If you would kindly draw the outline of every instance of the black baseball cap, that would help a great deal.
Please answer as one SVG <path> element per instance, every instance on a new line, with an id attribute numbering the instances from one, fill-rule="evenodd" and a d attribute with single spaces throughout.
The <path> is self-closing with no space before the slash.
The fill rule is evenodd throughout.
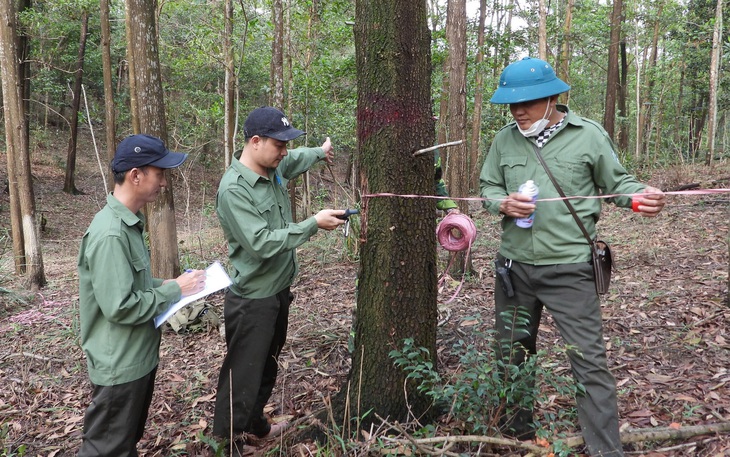
<path id="1" fill-rule="evenodd" d="M 142 134 L 135 134 L 127 137 L 120 142 L 116 149 L 115 155 L 112 161 L 111 166 L 113 172 L 117 173 L 149 165 L 165 169 L 179 167 L 186 159 L 189 154 L 169 151 L 165 146 L 163 141 L 159 138 L 150 135 Z"/>
<path id="2" fill-rule="evenodd" d="M 297 129 L 292 126 L 284 113 L 275 108 L 266 106 L 257 108 L 250 113 L 244 124 L 244 137 L 247 139 L 257 135 L 263 137 L 267 137 L 282 141 L 290 141 L 306 133 Z"/>

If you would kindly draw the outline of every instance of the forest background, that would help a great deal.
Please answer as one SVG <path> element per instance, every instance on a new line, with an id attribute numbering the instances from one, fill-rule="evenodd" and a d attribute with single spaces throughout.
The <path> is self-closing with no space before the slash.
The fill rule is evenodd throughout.
<path id="1" fill-rule="evenodd" d="M 26 148 L 16 149 L 6 128 L 5 169 L 0 171 L 11 195 L 16 176 L 29 178 L 29 192 L 16 191 L 16 196 L 30 195 L 39 250 L 25 249 L 46 262 L 19 262 L 12 230 L 12 199 L 4 193 L 0 211 L 2 254 L 0 312 L 10 323 L 4 327 L 0 371 L 11 387 L 0 398 L 0 454 L 66 455 L 78 439 L 88 383 L 76 337 L 74 258 L 81 234 L 103 202 L 109 179 L 101 175 L 118 140 L 138 130 L 135 102 L 163 108 L 168 147 L 192 155 L 185 169 L 172 175 L 177 207 L 173 212 L 180 234 L 173 241 L 175 262 L 162 262 L 174 271 L 226 258 L 213 209 L 213 194 L 232 151 L 241 147 L 239 126 L 249 110 L 267 103 L 282 107 L 294 124 L 308 133 L 299 144 L 314 146 L 330 135 L 338 151 L 337 166 L 318 169 L 296 182 L 292 191 L 299 219 L 322 207 L 359 206 L 361 152 L 358 143 L 358 64 L 353 33 L 359 18 L 353 1 L 109 2 L 109 48 L 113 102 L 105 102 L 103 18 L 96 1 L 18 2 L 18 35 L 27 41 L 15 47 L 27 67 L 23 115 L 27 129 Z M 620 159 L 637 176 L 666 190 L 728 187 L 728 27 L 722 20 L 722 1 L 564 2 L 470 1 L 428 2 L 431 113 L 436 116 L 437 143 L 464 139 L 462 146 L 442 150 L 447 181 L 456 198 L 477 194 L 476 174 L 495 132 L 511 119 L 504 108 L 487 104 L 503 66 L 525 55 L 542 56 L 572 88 L 564 102 L 581 115 L 601 121 L 617 142 Z M 652 371 L 637 382 L 642 359 L 617 366 L 620 387 L 636 383 L 630 406 L 622 404 L 626 427 L 728 423 L 727 198 L 683 197 L 662 223 L 653 226 L 607 210 L 605 230 L 616 237 L 624 256 L 653 269 L 660 288 L 630 281 L 607 298 L 607 313 L 643 323 L 640 339 L 633 328 L 612 328 L 617 346 L 651 349 L 667 338 L 656 365 L 675 369 Z M 291 392 L 274 407 L 280 415 L 304 416 L 322 400 L 305 392 L 337 392 L 351 375 L 351 315 L 359 250 L 356 218 L 353 237 L 323 235 L 302 251 L 303 274 L 299 284 L 301 316 L 291 324 L 296 329 L 290 363 L 312 369 L 292 372 Z M 163 350 L 168 369 L 162 374 L 152 430 L 142 444 L 148 455 L 196 454 L 206 445 L 216 358 L 224 351 L 218 334 L 210 329 L 170 339 Z M 440 327 L 431 347 L 445 373 L 458 373 L 462 364 L 456 349 L 464 331 L 475 326 L 473 303 L 489 306 L 491 281 L 488 258 L 495 248 L 498 222 L 479 212 L 478 205 L 460 201 L 461 209 L 476 218 L 482 236 L 458 301 L 445 307 L 461 276 L 440 285 L 434 324 Z M 151 48 L 130 37 L 124 20 L 149 7 L 155 20 L 162 99 L 143 99 L 130 82 L 134 52 Z M 558 388 L 541 402 L 549 438 L 574 434 L 570 396 Z M 727 451 L 727 435 L 705 430 L 710 436 L 690 439 L 664 454 L 713 455 Z M 343 443 L 326 451 L 362 452 L 379 434 L 365 434 L 365 446 L 344 425 L 333 432 Z M 419 432 L 435 436 L 458 432 L 484 432 L 473 417 Z M 692 379 L 692 394 L 681 385 L 673 395 L 656 393 L 680 372 Z M 196 365 L 192 380 L 173 368 L 202 352 L 213 355 Z M 518 443 L 461 444 L 473 453 L 519 448 Z M 333 316 L 332 325 L 307 330 L 322 306 Z M 699 346 L 704 366 L 699 372 L 679 362 L 696 354 Z M 671 234 L 684 210 L 697 217 L 691 225 Z M 333 303 L 319 288 L 337 285 L 344 295 Z M 686 251 L 687 245 L 697 247 L 681 266 L 669 254 Z M 625 232 L 663 238 L 647 247 Z M 667 448 L 655 437 L 637 451 Z M 211 297 L 207 306 L 220 315 L 220 297 Z M 10 66 L 3 57 L 4 103 Z M 667 325 L 681 327 L 681 334 L 660 335 Z M 544 354 L 548 365 L 564 363 L 557 354 Z M 315 272 L 325 270 L 333 276 L 322 285 Z M 447 269 L 448 257 L 439 253 L 439 272 Z M 671 406 L 661 405 L 662 394 L 671 397 Z M 637 346 L 618 344 L 638 337 Z M 682 275 L 691 264 L 698 273 Z M 331 372 L 315 365 L 330 362 Z M 665 283 L 683 281 L 674 290 Z M 631 310 L 640 302 L 649 309 Z M 650 399 L 635 392 L 652 391 Z M 383 420 L 383 430 L 396 428 Z"/>

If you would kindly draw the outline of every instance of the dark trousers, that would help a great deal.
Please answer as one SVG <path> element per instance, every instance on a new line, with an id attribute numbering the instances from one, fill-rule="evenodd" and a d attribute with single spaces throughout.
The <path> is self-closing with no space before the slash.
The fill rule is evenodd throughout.
<path id="1" fill-rule="evenodd" d="M 94 386 L 91 402 L 86 411 L 84 419 L 83 441 L 77 457 L 91 457 L 95 456 L 114 457 L 137 457 L 136 445 L 142 437 L 152 398 L 156 373 L 156 368 L 142 378 L 131 382 L 113 386 Z"/>
<path id="2" fill-rule="evenodd" d="M 236 437 L 245 432 L 259 436 L 264 436 L 269 432 L 270 426 L 263 412 L 274 388 L 278 370 L 278 357 L 286 339 L 290 303 L 293 298 L 288 287 L 274 296 L 261 299 L 245 299 L 228 290 L 224 302 L 224 312 L 227 352 L 221 368 L 218 384 L 213 425 L 213 434 L 222 438 Z"/>
<path id="3" fill-rule="evenodd" d="M 500 287 L 495 287 L 496 329 L 500 338 L 521 343 L 529 354 L 535 354 L 537 349 L 537 337 L 543 306 L 550 312 L 565 343 L 574 349 L 567 351 L 575 379 L 585 387 L 586 393 L 576 399 L 579 420 L 586 445 L 592 456 L 623 456 L 618 424 L 618 410 L 615 380 L 607 368 L 605 344 L 603 340 L 600 301 L 596 292 L 591 266 L 588 262 L 576 264 L 537 266 L 513 262 L 510 273 L 515 295 L 509 299 Z M 529 324 L 527 330 L 512 332 L 513 322 L 504 320 L 500 313 L 506 311 L 513 315 L 516 307 L 529 313 Z M 521 411 L 518 415 L 522 422 L 532 422 L 532 411 Z M 511 363 L 518 365 L 524 361 L 525 353 L 517 350 Z M 497 256 L 500 261 L 504 261 L 503 256 Z"/>

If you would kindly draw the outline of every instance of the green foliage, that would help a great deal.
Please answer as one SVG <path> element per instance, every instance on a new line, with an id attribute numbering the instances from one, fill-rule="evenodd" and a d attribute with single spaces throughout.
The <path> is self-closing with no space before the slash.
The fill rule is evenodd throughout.
<path id="1" fill-rule="evenodd" d="M 554 347 L 540 351 L 534 356 L 528 357 L 524 364 L 518 366 L 510 363 L 513 355 L 525 348 L 510 345 L 510 341 L 498 341 L 494 330 L 485 332 L 475 331 L 469 341 L 459 340 L 452 349 L 452 354 L 458 358 L 459 370 L 445 380 L 435 368 L 432 356 L 426 348 L 416 347 L 412 339 L 406 339 L 402 350 L 392 350 L 390 355 L 396 365 L 407 371 L 407 379 L 413 380 L 417 384 L 419 391 L 430 397 L 434 404 L 449 408 L 448 413 L 459 423 L 463 424 L 463 432 L 489 435 L 508 432 L 501 427 L 498 419 L 503 416 L 509 417 L 519 408 L 531 409 L 534 402 L 547 403 L 548 396 L 554 393 L 559 397 L 572 397 L 585 391 L 570 376 L 557 373 L 549 363 L 569 348 Z M 538 429 L 547 427 L 547 434 L 554 434 L 571 423 L 576 415 L 573 407 L 545 414 L 542 421 L 536 421 L 534 425 Z M 527 318 L 522 312 L 514 316 L 505 316 L 517 330 L 526 328 Z M 504 358 L 497 356 L 501 352 L 509 355 Z"/>
<path id="2" fill-rule="evenodd" d="M 2 423 L 0 426 L 0 443 L 3 443 L 0 448 L 0 457 L 23 457 L 26 453 L 27 446 L 23 444 L 16 447 L 11 445 L 7 445 L 10 431 L 10 425 L 6 423 Z"/>

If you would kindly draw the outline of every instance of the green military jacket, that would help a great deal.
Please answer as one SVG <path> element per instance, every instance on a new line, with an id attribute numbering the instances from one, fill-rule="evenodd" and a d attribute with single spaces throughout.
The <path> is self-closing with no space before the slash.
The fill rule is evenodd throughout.
<path id="1" fill-rule="evenodd" d="M 267 177 L 261 176 L 243 165 L 239 160 L 235 160 L 222 177 L 217 194 L 216 211 L 229 247 L 228 252 L 231 265 L 230 274 L 232 280 L 231 291 L 244 298 L 265 298 L 274 295 L 291 285 L 298 271 L 296 249 L 317 232 L 318 228 L 316 220 L 313 216 L 299 223 L 293 223 L 290 201 L 286 186 L 287 182 L 309 169 L 313 164 L 325 158 L 324 149 L 318 148 L 299 148 L 290 150 L 275 170 L 270 170 Z M 240 159 L 240 151 L 235 157 Z"/>
<path id="2" fill-rule="evenodd" d="M 528 180 L 532 180 L 540 187 L 533 226 L 529 229 L 517 227 L 513 218 L 505 216 L 502 221 L 502 236 L 500 253 L 511 260 L 537 265 L 576 263 L 590 260 L 590 252 L 588 243 L 563 201 L 538 201 L 542 199 L 559 198 L 558 193 L 536 157 L 533 147 L 536 139 L 523 137 L 518 130 L 516 123 L 512 122 L 500 130 L 495 137 L 482 169 L 480 177 L 481 197 L 488 199 L 482 204 L 490 213 L 499 214 L 500 201 L 510 194 L 518 191 L 519 186 Z M 575 115 L 566 106 L 558 105 L 558 110 L 566 113 L 566 117 L 558 131 L 554 132 L 541 150 L 544 160 L 567 196 L 591 197 L 600 195 L 641 193 L 646 186 L 629 174 L 619 162 L 610 139 L 603 128 L 595 122 Z M 590 235 L 594 238 L 601 209 L 601 199 L 578 198 L 569 200 Z M 621 207 L 631 207 L 631 198 L 625 196 L 608 199 Z"/>
<path id="3" fill-rule="evenodd" d="M 151 278 L 149 253 L 143 238 L 144 218 L 141 213 L 134 214 L 111 194 L 107 198 L 107 205 L 97 213 L 83 237 L 78 258 L 80 327 L 82 348 L 86 356 L 90 379 L 94 385 L 112 386 L 136 380 L 150 373 L 159 363 L 160 330 L 154 327 L 153 318 L 181 297 L 181 289 L 174 280 L 163 284 L 163 280 Z"/>

